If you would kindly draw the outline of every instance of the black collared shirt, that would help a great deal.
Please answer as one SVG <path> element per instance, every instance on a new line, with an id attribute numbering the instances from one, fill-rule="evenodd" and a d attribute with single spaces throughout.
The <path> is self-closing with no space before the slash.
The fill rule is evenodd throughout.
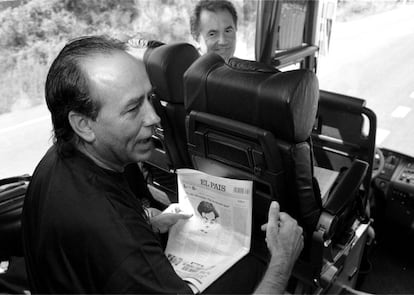
<path id="1" fill-rule="evenodd" d="M 140 202 L 131 191 L 123 174 L 102 169 L 79 151 L 68 157 L 59 156 L 54 145 L 49 150 L 37 167 L 33 175 L 26 197 L 22 217 L 24 247 L 29 281 L 33 293 L 192 293 L 187 284 L 178 277 L 163 252 L 162 246 L 148 223 Z"/>

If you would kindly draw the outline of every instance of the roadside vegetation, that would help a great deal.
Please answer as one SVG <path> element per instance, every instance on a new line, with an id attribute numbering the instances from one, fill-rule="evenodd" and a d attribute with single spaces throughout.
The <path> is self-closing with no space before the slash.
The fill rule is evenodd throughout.
<path id="1" fill-rule="evenodd" d="M 92 0 L 32 0 L 21 2 L 19 6 L 12 8 L 8 8 L 0 12 L 0 113 L 8 112 L 17 108 L 33 106 L 43 101 L 43 87 L 48 68 L 52 59 L 68 40 L 82 35 L 105 34 L 117 37 L 124 35 L 133 35 L 140 31 L 146 31 L 153 32 L 155 36 L 159 34 L 166 42 L 177 39 L 186 31 L 188 25 L 182 22 L 180 16 L 183 12 L 188 14 L 189 1 L 181 0 L 171 1 L 151 0 L 153 1 L 115 0 L 108 1 Z M 173 2 L 179 5 L 173 6 L 167 4 Z M 165 23 L 158 22 L 161 19 L 166 19 Z M 167 5 L 160 5 L 164 1 Z"/>
<path id="2" fill-rule="evenodd" d="M 378 13 L 398 7 L 400 5 L 408 4 L 414 0 L 338 0 L 337 16 L 336 20 L 339 22 L 344 22 L 353 20 L 370 15 Z"/>
<path id="3" fill-rule="evenodd" d="M 105 34 L 119 38 L 141 34 L 143 38 L 156 39 L 166 42 L 191 42 L 188 20 L 192 8 L 196 0 L 109 0 L 105 1 L 97 0 L 22 0 L 18 1 L 4 1 L 3 5 L 10 3 L 9 8 L 1 7 L 0 20 L 0 114 L 12 111 L 16 109 L 30 107 L 43 102 L 44 82 L 50 63 L 57 53 L 68 40 L 82 35 Z M 393 0 L 383 1 L 369 1 L 343 0 L 338 2 L 338 10 L 337 15 L 340 20 L 345 21 L 367 13 L 375 13 L 381 10 L 395 7 L 400 1 Z M 240 14 L 239 31 L 238 41 L 251 42 L 254 38 L 255 1 L 247 0 L 235 0 L 234 2 Z"/>

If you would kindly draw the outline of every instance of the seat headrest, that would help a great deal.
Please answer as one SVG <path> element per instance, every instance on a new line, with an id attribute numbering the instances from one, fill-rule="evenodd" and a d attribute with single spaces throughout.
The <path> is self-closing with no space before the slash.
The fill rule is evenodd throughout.
<path id="1" fill-rule="evenodd" d="M 285 72 L 275 71 L 260 63 L 235 59 L 228 64 L 217 54 L 211 53 L 201 57 L 191 65 L 184 75 L 185 99 L 185 107 L 187 114 L 193 110 L 205 112 L 239 121 L 259 127 L 274 133 L 277 138 L 296 143 L 306 140 L 310 136 L 315 120 L 318 105 L 319 89 L 317 77 L 311 70 L 296 70 Z"/>
<path id="2" fill-rule="evenodd" d="M 187 43 L 175 43 L 173 44 L 167 44 L 148 49 L 144 56 L 144 61 L 149 78 L 158 95 L 161 95 L 160 99 L 172 103 L 184 103 L 183 78 L 183 74 L 188 68 L 199 56 L 199 54 L 195 47 Z"/>

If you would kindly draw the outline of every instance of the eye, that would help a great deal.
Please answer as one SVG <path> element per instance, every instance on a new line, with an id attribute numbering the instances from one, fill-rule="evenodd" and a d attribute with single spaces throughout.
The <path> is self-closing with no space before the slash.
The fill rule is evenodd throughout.
<path id="1" fill-rule="evenodd" d="M 135 103 L 130 105 L 130 106 L 126 111 L 126 113 L 131 113 L 139 111 L 142 105 L 144 104 L 145 100 L 148 100 L 149 103 L 152 104 L 152 99 L 156 97 L 156 93 L 154 91 L 150 91 L 144 98 L 144 96 L 140 97 Z"/>
<path id="2" fill-rule="evenodd" d="M 210 32 L 206 35 L 210 38 L 217 36 L 216 35 L 216 33 L 214 32 Z"/>
<path id="3" fill-rule="evenodd" d="M 226 28 L 226 33 L 233 33 L 234 31 L 234 29 L 232 28 L 228 28 L 227 30 Z"/>
<path id="4" fill-rule="evenodd" d="M 139 109 L 141 104 L 138 104 L 133 106 L 127 110 L 128 113 L 133 112 L 134 112 Z"/>
<path id="5" fill-rule="evenodd" d="M 138 102 L 134 104 L 129 108 L 128 108 L 127 112 L 129 113 L 139 111 L 144 102 L 144 99 L 141 99 L 137 101 Z"/>

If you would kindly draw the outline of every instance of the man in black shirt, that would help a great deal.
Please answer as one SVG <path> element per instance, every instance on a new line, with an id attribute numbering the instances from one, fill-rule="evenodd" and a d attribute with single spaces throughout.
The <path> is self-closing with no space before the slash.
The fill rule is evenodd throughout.
<path id="1" fill-rule="evenodd" d="M 131 190 L 123 172 L 128 164 L 143 161 L 149 158 L 153 147 L 151 140 L 154 127 L 160 120 L 150 103 L 152 88 L 143 63 L 126 52 L 124 43 L 104 37 L 92 36 L 77 39 L 67 44 L 54 61 L 48 73 L 46 84 L 46 101 L 52 116 L 55 142 L 43 158 L 35 170 L 27 193 L 22 216 L 23 236 L 27 270 L 32 293 L 192 293 L 191 289 L 177 275 L 164 254 L 158 233 L 164 233 L 180 219 L 190 217 L 184 214 L 163 213 L 149 218 L 139 199 Z M 232 292 L 282 293 L 285 287 L 294 263 L 303 247 L 302 230 L 290 216 L 280 211 L 275 201 L 269 210 L 269 222 L 263 228 L 266 232 L 266 241 L 272 257 L 267 267 L 248 255 L 221 278 L 207 292 L 223 293 Z M 241 282 L 250 278 L 250 285 L 235 286 L 235 278 Z M 147 194 L 143 181 L 136 189 Z"/>

